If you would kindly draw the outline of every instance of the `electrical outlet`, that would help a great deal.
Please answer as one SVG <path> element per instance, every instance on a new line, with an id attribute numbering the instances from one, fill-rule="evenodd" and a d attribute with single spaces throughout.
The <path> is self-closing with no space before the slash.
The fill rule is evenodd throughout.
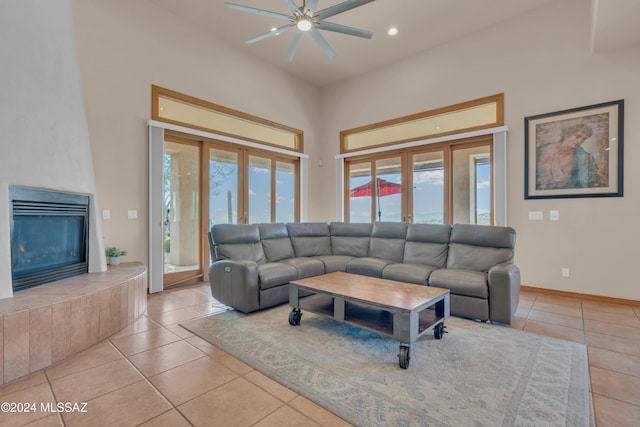
<path id="1" fill-rule="evenodd" d="M 552 221 L 559 221 L 559 211 L 557 210 L 550 210 L 549 213 L 549 219 Z"/>
<path id="2" fill-rule="evenodd" d="M 528 219 L 531 220 L 543 220 L 543 212 L 539 211 L 529 211 L 528 214 Z"/>
<path id="3" fill-rule="evenodd" d="M 570 277 L 570 269 L 565 267 L 566 268 L 562 268 L 562 277 Z"/>
<path id="4" fill-rule="evenodd" d="M 137 219 L 137 210 L 129 210 L 127 211 L 128 219 Z"/>
<path id="5" fill-rule="evenodd" d="M 103 210 L 102 215 L 103 219 L 105 220 L 109 220 L 110 218 L 110 210 Z"/>

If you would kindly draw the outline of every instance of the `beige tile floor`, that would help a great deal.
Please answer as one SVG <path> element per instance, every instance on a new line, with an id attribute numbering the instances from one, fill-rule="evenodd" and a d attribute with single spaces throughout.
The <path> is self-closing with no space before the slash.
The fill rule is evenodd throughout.
<path id="1" fill-rule="evenodd" d="M 304 397 L 288 389 L 180 327 L 181 322 L 227 309 L 212 298 L 207 283 L 170 290 L 149 296 L 147 315 L 113 337 L 63 362 L 0 388 L 0 402 L 36 403 L 36 411 L 25 413 L 0 413 L 0 426 L 133 426 L 137 425 L 150 426 L 341 426 L 349 424 Z M 598 426 L 640 426 L 640 308 L 532 292 L 522 292 L 516 322 L 510 327 L 587 344 L 588 348 L 595 421 Z M 57 402 L 86 403 L 86 412 L 43 412 L 40 403 L 53 405 Z"/>

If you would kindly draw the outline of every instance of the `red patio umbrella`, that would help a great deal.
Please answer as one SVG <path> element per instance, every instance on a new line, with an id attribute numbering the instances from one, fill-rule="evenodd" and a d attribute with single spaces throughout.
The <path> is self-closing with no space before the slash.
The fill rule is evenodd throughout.
<path id="1" fill-rule="evenodd" d="M 378 206 L 378 219 L 381 219 L 380 201 L 380 197 L 395 194 L 401 193 L 401 184 L 391 182 L 377 177 L 376 182 L 376 191 Z M 372 183 L 371 181 L 367 183 L 350 189 L 350 197 L 359 197 L 372 196 Z"/>

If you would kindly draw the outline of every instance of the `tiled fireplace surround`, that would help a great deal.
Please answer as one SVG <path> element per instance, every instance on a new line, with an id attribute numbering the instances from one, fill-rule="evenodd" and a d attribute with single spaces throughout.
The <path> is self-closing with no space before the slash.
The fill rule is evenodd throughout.
<path id="1" fill-rule="evenodd" d="M 17 292 L 12 298 L 0 300 L 0 385 L 7 383 L 56 363 L 97 343 L 122 330 L 146 312 L 147 296 L 147 268 L 139 263 L 129 263 L 110 267 L 106 272 L 85 274 Z"/>

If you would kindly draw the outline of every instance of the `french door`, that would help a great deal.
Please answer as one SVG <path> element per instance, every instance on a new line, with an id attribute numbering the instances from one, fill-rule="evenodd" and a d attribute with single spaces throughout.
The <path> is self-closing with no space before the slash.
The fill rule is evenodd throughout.
<path id="1" fill-rule="evenodd" d="M 345 160 L 345 219 L 352 222 L 396 221 L 419 223 L 456 223 L 493 224 L 492 137 L 479 137 L 440 144 L 432 144 L 407 150 L 389 151 L 368 156 L 355 156 Z"/>
<path id="2" fill-rule="evenodd" d="M 185 282 L 205 279 L 211 260 L 206 232 L 215 224 L 290 222 L 299 221 L 299 159 L 213 140 L 194 140 L 184 135 L 166 133 L 164 145 L 164 217 L 163 224 L 164 266 L 163 285 L 167 287 Z"/>
<path id="3" fill-rule="evenodd" d="M 164 287 L 170 286 L 203 277 L 202 203 L 202 147 L 200 143 L 165 135 L 163 162 L 164 170 L 164 209 L 163 232 L 164 267 Z"/>

